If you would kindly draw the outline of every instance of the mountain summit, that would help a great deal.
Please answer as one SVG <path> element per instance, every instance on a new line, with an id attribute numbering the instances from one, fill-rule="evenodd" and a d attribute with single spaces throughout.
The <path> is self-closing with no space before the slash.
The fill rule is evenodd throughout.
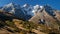
<path id="1" fill-rule="evenodd" d="M 4 6 L 3 6 L 2 10 L 4 10 L 10 13 L 11 13 L 15 14 L 15 10 L 18 9 L 20 9 L 20 6 L 16 4 L 12 3 L 10 3 L 8 4 Z"/>
<path id="2" fill-rule="evenodd" d="M 42 6 L 38 5 L 33 6 L 28 4 L 25 4 L 22 6 L 18 4 L 12 3 L 10 3 L 6 5 L 1 8 L 3 10 L 16 16 L 19 18 L 24 18 L 22 19 L 28 20 L 32 17 L 36 15 L 37 13 L 41 13 L 43 10 L 44 9 L 46 13 L 47 13 L 52 16 L 53 16 L 57 15 L 55 13 L 55 8 L 54 10 L 51 6 L 47 5 Z"/>
<path id="3" fill-rule="evenodd" d="M 27 14 L 28 11 L 24 10 L 23 7 L 20 6 L 20 5 L 12 3 L 10 3 L 6 5 L 1 8 L 3 10 L 14 15 L 19 18 L 21 18 L 27 20 L 33 15 L 31 15 Z"/>

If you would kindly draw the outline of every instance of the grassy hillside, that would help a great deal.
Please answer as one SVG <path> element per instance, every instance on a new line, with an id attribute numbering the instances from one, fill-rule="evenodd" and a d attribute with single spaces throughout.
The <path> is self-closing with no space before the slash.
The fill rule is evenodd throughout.
<path id="1" fill-rule="evenodd" d="M 58 22 L 53 23 L 51 22 L 51 25 L 49 26 L 46 25 L 46 24 L 39 24 L 39 23 L 31 22 L 31 21 L 26 21 L 22 19 L 18 19 L 14 17 L 12 14 L 7 13 L 0 11 L 0 34 L 60 34 L 60 29 L 59 29 L 60 27 L 59 27 L 60 25 L 57 24 Z M 10 15 L 10 16 L 9 16 Z M 49 23 L 49 22 L 48 22 Z M 48 25 L 49 25 L 49 24 Z M 58 26 L 57 25 L 58 25 Z"/>
<path id="2" fill-rule="evenodd" d="M 4 33 L 9 33 L 10 32 L 12 34 L 12 33 L 21 34 L 28 34 L 31 33 L 29 34 L 34 33 L 32 34 L 38 33 L 36 34 L 40 33 L 44 34 L 43 33 L 47 34 L 50 33 L 54 33 L 59 34 L 59 30 L 57 29 L 51 28 L 46 26 L 42 24 L 36 24 L 32 22 L 25 21 L 16 19 L 14 19 L 11 21 L 8 20 L 4 22 L 0 20 L 0 31 L 1 29 L 0 34 L 3 29 L 7 31 L 9 31 Z M 35 33 L 35 31 L 36 31 L 36 32 Z M 38 31 L 38 32 L 37 33 L 37 31 Z"/>

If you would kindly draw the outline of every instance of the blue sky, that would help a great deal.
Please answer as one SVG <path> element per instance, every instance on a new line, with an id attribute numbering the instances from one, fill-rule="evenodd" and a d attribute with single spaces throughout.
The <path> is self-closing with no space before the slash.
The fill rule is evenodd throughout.
<path id="1" fill-rule="evenodd" d="M 42 5 L 49 4 L 51 6 L 56 9 L 60 10 L 60 0 L 0 0 L 0 6 L 3 6 L 9 3 L 13 2 L 17 4 L 23 5 L 27 3 L 31 5 L 37 5 L 35 4 Z"/>

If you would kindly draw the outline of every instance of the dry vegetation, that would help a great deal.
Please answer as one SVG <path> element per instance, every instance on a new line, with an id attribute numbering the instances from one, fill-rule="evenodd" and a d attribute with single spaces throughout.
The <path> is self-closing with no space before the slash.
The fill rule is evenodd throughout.
<path id="1" fill-rule="evenodd" d="M 36 24 L 32 22 L 28 22 L 28 21 L 22 21 L 23 20 L 13 19 L 13 21 L 9 21 L 10 20 L 6 21 L 3 23 L 1 20 L 0 23 L 1 25 L 4 25 L 4 27 L 3 28 L 5 28 L 6 30 L 10 32 L 17 33 L 19 34 L 20 33 L 21 34 L 33 33 L 34 32 L 34 33 L 37 33 L 38 30 L 38 33 L 42 33 L 42 34 L 45 33 L 46 34 L 46 33 L 48 34 L 48 33 L 52 33 L 52 32 L 57 34 L 59 34 L 59 30 L 58 29 L 51 28 L 46 26 L 42 24 Z M 31 30 L 36 29 L 34 31 Z M 35 31 L 36 30 L 36 32 Z M 1 23 L 2 22 L 2 23 Z M 3 23 L 3 24 L 2 23 Z M 5 24 L 4 23 L 5 23 Z"/>
<path id="2" fill-rule="evenodd" d="M 6 33 L 6 34 L 60 34 L 60 29 L 59 28 L 60 25 L 57 24 L 59 22 L 55 22 L 53 23 L 51 22 L 52 25 L 47 24 L 50 26 L 47 26 L 46 24 L 38 24 L 39 23 L 31 22 L 31 21 L 23 21 L 23 20 L 19 20 L 19 19 L 12 19 L 12 20 L 2 20 L 2 19 L 0 19 L 0 33 L 2 33 L 3 34 Z M 52 21 L 52 20 L 51 20 Z M 58 25 L 58 26 L 57 25 Z M 57 27 L 58 27 L 58 28 Z"/>

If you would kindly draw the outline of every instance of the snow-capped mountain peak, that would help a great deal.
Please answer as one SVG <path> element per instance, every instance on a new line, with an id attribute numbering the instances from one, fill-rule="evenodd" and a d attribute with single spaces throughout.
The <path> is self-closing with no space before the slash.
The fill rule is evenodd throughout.
<path id="1" fill-rule="evenodd" d="M 26 12 L 27 14 L 33 16 L 33 11 L 32 13 L 33 8 L 34 7 L 28 4 L 24 4 L 23 7 L 23 8 Z"/>
<path id="2" fill-rule="evenodd" d="M 24 4 L 23 7 L 29 7 L 31 5 L 27 4 Z"/>
<path id="3" fill-rule="evenodd" d="M 7 4 L 3 7 L 5 8 L 12 7 L 12 8 L 17 4 L 11 3 Z"/>
<path id="4" fill-rule="evenodd" d="M 11 13 L 20 18 L 23 18 L 27 20 L 34 14 L 30 11 L 32 11 L 32 7 L 26 4 L 25 3 L 24 7 L 14 3 L 10 3 L 2 7 L 2 10 L 4 10 L 9 13 Z"/>
<path id="5" fill-rule="evenodd" d="M 36 5 L 32 8 L 34 8 L 32 12 L 35 14 L 35 13 L 40 12 L 43 8 L 43 6 L 37 5 Z"/>
<path id="6" fill-rule="evenodd" d="M 15 4 L 11 3 L 5 6 L 9 7 L 14 5 Z"/>
<path id="7" fill-rule="evenodd" d="M 4 10 L 15 15 L 21 17 L 19 16 L 28 15 L 32 16 L 37 15 L 35 14 L 41 11 L 41 10 L 45 8 L 45 12 L 46 11 L 50 14 L 52 15 L 53 13 L 52 9 L 53 10 L 50 6 L 44 5 L 46 6 L 37 5 L 33 6 L 28 4 L 25 4 L 22 6 L 19 5 L 14 3 L 10 3 L 2 7 L 2 10 Z"/>
<path id="8" fill-rule="evenodd" d="M 20 9 L 25 13 L 23 14 L 27 13 L 26 14 L 34 16 L 36 14 L 34 13 L 40 12 L 44 7 L 47 12 L 49 10 L 50 13 L 52 11 L 49 9 L 53 9 L 49 6 L 47 5 L 44 6 L 38 5 L 33 6 L 28 4 L 25 4 L 22 6 L 19 5 L 14 3 L 10 3 L 6 5 L 1 9 L 6 10 L 10 13 L 14 13 L 15 15 L 15 11 L 16 9 Z"/>
<path id="9" fill-rule="evenodd" d="M 43 9 L 43 6 L 40 6 L 41 9 Z"/>
<path id="10" fill-rule="evenodd" d="M 2 7 L 2 10 L 4 10 L 10 13 L 16 14 L 15 13 L 15 9 L 20 9 L 20 5 L 14 3 L 10 3 Z"/>

